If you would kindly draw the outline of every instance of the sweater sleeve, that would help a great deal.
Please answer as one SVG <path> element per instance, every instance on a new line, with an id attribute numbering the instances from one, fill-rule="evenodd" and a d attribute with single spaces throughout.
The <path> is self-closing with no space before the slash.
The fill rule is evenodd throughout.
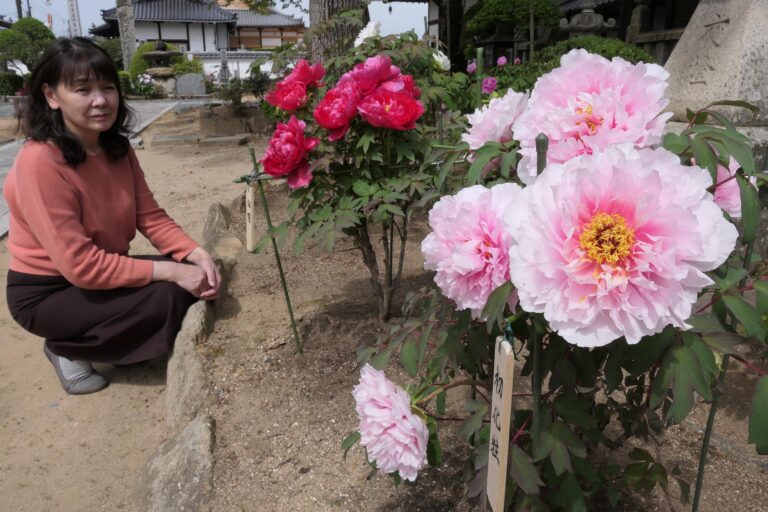
<path id="1" fill-rule="evenodd" d="M 77 287 L 88 289 L 111 289 L 121 287 L 137 287 L 146 285 L 151 281 L 154 263 L 108 252 L 98 247 L 87 234 L 81 220 L 82 212 L 77 190 L 65 177 L 66 167 L 46 151 L 28 151 L 21 155 L 16 164 L 16 190 L 18 205 L 29 228 L 61 275 Z"/>
<path id="2" fill-rule="evenodd" d="M 199 245 L 187 235 L 180 226 L 173 221 L 164 209 L 160 208 L 146 182 L 143 171 L 132 148 L 128 155 L 134 175 L 136 202 L 137 228 L 152 244 L 161 254 L 170 256 L 177 261 L 181 261 Z"/>

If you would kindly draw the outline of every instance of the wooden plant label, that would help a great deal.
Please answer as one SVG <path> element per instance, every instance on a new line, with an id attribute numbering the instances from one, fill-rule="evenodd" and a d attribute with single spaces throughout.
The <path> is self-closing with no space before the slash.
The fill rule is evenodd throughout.
<path id="1" fill-rule="evenodd" d="M 488 464 L 487 495 L 491 510 L 495 512 L 502 512 L 504 508 L 505 492 L 510 435 L 514 370 L 514 357 L 511 344 L 499 336 L 496 341 L 494 363 L 490 434 Z"/>
<path id="2" fill-rule="evenodd" d="M 246 190 L 246 250 L 250 252 L 255 248 L 256 242 L 255 211 L 256 206 L 255 189 L 255 184 L 249 184 Z"/>

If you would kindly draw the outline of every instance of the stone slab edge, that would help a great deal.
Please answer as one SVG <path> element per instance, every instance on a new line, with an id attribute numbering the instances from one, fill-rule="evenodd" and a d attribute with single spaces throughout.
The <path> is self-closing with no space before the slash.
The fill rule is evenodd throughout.
<path id="1" fill-rule="evenodd" d="M 213 491 L 213 450 L 215 435 L 215 425 L 213 419 L 202 410 L 206 397 L 202 358 L 197 350 L 198 345 L 208 337 L 215 323 L 216 309 L 210 301 L 198 301 L 188 310 L 176 339 L 173 353 L 168 362 L 166 393 L 166 426 L 171 437 L 164 441 L 140 471 L 136 488 L 135 500 L 139 510 L 150 512 L 191 512 L 205 510 Z M 203 239 L 221 238 L 222 234 L 207 232 L 226 230 L 226 225 L 206 223 Z M 221 270 L 223 275 L 222 294 L 227 284 L 229 272 L 226 263 Z M 221 258 L 212 253 L 215 260 L 221 267 Z"/>
<path id="2" fill-rule="evenodd" d="M 151 117 L 147 120 L 139 124 L 133 131 L 134 135 L 138 135 L 142 131 L 148 126 L 170 110 L 178 105 L 178 102 L 175 102 L 162 109 L 155 115 Z"/>

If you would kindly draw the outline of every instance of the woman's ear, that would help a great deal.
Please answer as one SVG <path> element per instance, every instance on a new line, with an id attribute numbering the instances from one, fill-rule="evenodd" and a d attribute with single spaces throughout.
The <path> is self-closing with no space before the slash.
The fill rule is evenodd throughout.
<path id="1" fill-rule="evenodd" d="M 42 90 L 48 104 L 51 109 L 55 110 L 59 109 L 59 105 L 56 99 L 56 95 L 54 90 L 46 82 L 42 86 Z"/>

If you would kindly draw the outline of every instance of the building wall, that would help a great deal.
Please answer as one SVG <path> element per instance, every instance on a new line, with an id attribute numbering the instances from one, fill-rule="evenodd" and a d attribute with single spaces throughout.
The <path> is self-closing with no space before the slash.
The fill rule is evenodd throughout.
<path id="1" fill-rule="evenodd" d="M 172 43 L 178 46 L 187 46 L 182 50 L 195 52 L 212 51 L 227 47 L 227 41 L 228 37 L 226 24 L 200 23 L 182 23 L 160 22 L 160 32 L 163 41 Z M 139 42 L 152 41 L 158 40 L 158 23 L 154 22 L 136 21 L 135 26 L 136 37 Z"/>
<path id="2" fill-rule="evenodd" d="M 430 0 L 428 4 L 428 34 L 433 37 L 439 38 L 439 26 L 440 10 L 438 5 L 432 0 Z"/>

